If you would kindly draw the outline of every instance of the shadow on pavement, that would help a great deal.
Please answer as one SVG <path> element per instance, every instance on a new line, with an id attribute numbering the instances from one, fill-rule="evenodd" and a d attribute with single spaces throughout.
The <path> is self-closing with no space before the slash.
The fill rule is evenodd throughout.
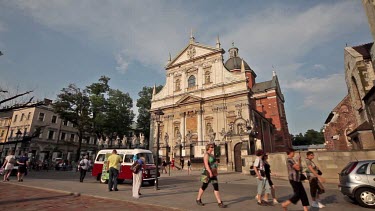
<path id="1" fill-rule="evenodd" d="M 61 198 L 71 197 L 71 195 L 64 194 L 64 195 L 53 196 L 49 197 L 45 197 L 31 198 L 23 198 L 14 200 L 2 201 L 0 199 L 0 205 L 5 204 L 10 205 L 8 204 L 14 203 L 25 202 L 34 201 L 45 200 Z"/>

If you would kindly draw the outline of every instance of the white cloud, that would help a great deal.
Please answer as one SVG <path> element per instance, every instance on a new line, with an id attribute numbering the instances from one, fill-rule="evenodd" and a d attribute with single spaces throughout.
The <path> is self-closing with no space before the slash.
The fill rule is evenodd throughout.
<path id="1" fill-rule="evenodd" d="M 310 108 L 325 111 L 329 111 L 333 109 L 343 98 L 346 95 L 347 91 L 344 74 L 334 74 L 326 76 L 325 78 L 301 78 L 300 80 L 290 83 L 284 85 L 285 90 L 291 90 L 300 93 L 304 98 L 303 103 L 300 108 Z"/>
<path id="2" fill-rule="evenodd" d="M 126 73 L 128 69 L 129 63 L 123 54 L 119 53 L 115 55 L 115 58 L 117 63 L 116 70 L 118 70 L 119 73 L 124 74 Z"/>
<path id="3" fill-rule="evenodd" d="M 326 68 L 326 66 L 322 64 L 314 64 L 313 67 L 313 69 L 318 70 L 325 70 Z"/>

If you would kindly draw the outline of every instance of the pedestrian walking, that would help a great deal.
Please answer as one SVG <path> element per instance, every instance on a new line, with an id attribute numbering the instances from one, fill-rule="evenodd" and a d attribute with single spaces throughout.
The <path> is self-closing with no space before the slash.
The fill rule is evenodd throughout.
<path id="1" fill-rule="evenodd" d="M 111 155 L 108 157 L 107 161 L 107 168 L 109 173 L 109 177 L 108 186 L 109 191 L 118 191 L 117 186 L 117 179 L 119 171 L 120 166 L 119 166 L 122 161 L 121 158 L 121 156 L 117 155 L 117 151 L 115 150 L 113 150 Z"/>
<path id="2" fill-rule="evenodd" d="M 166 172 L 165 173 L 167 174 L 168 173 L 166 169 L 167 165 L 167 163 L 164 159 L 162 162 L 162 173 Z"/>
<path id="3" fill-rule="evenodd" d="M 180 160 L 181 170 L 183 170 L 184 166 L 184 159 L 182 157 Z"/>
<path id="4" fill-rule="evenodd" d="M 212 153 L 214 150 L 214 144 L 207 144 L 206 147 L 206 152 L 204 155 L 204 166 L 201 177 L 201 180 L 203 183 L 201 187 L 198 192 L 196 203 L 201 206 L 205 206 L 204 205 L 201 200 L 203 194 L 209 183 L 213 184 L 214 190 L 214 194 L 218 203 L 219 208 L 223 208 L 227 207 L 223 203 L 220 196 L 217 175 L 218 177 L 218 168 L 217 170 L 218 165 L 216 159 Z"/>
<path id="5" fill-rule="evenodd" d="M 171 166 L 172 170 L 174 170 L 175 164 L 175 162 L 174 157 L 171 162 Z"/>
<path id="6" fill-rule="evenodd" d="M 321 176 L 321 172 L 318 167 L 313 161 L 314 157 L 314 153 L 312 151 L 308 151 L 306 154 L 306 160 L 305 160 L 307 168 L 306 170 L 307 178 L 309 181 L 310 188 L 310 192 L 312 199 L 312 205 L 310 206 L 317 208 L 324 208 L 325 206 L 318 200 L 320 200 L 319 195 L 324 193 L 325 191 L 323 186 L 322 183 L 324 180 Z"/>
<path id="7" fill-rule="evenodd" d="M 292 197 L 286 201 L 282 203 L 282 207 L 284 211 L 288 210 L 287 209 L 287 206 L 291 204 L 291 203 L 295 204 L 300 200 L 301 200 L 303 207 L 304 211 L 308 211 L 309 201 L 300 177 L 301 173 L 301 156 L 298 157 L 298 163 L 293 159 L 295 154 L 295 153 L 294 149 L 290 148 L 288 149 L 287 150 L 287 156 L 288 154 L 287 161 L 288 177 L 294 193 Z"/>
<path id="8" fill-rule="evenodd" d="M 90 164 L 87 158 L 89 157 L 86 154 L 83 159 L 79 162 L 80 178 L 80 182 L 84 182 L 83 181 L 86 175 L 88 168 L 89 170 Z"/>
<path id="9" fill-rule="evenodd" d="M 25 152 L 23 152 L 21 157 L 19 158 L 17 162 L 18 164 L 18 171 L 17 176 L 18 182 L 23 182 L 23 178 L 24 176 L 27 172 L 28 161 L 28 157 L 27 157 Z"/>
<path id="10" fill-rule="evenodd" d="M 260 149 L 256 151 L 256 158 L 253 165 L 253 168 L 256 174 L 257 188 L 257 194 L 256 198 L 257 200 L 257 204 L 261 206 L 265 206 L 272 205 L 268 203 L 268 196 L 270 193 L 270 185 L 265 174 L 265 170 L 264 163 L 262 158 L 264 154 L 263 150 Z M 263 199 L 262 201 L 262 195 L 264 192 Z"/>
<path id="11" fill-rule="evenodd" d="M 132 196 L 137 199 L 143 194 L 140 193 L 140 189 L 142 184 L 142 172 L 143 166 L 145 162 L 145 158 L 143 157 L 138 158 L 140 159 L 135 160 L 133 165 L 135 166 L 134 170 L 132 174 L 133 174 L 133 183 L 132 192 Z"/>
<path id="12" fill-rule="evenodd" d="M 191 169 L 191 161 L 189 160 L 187 161 L 188 171 L 188 175 L 190 175 Z"/>
<path id="13" fill-rule="evenodd" d="M 271 168 L 271 167 L 268 161 L 268 155 L 266 154 L 263 155 L 263 160 L 265 171 L 265 175 L 269 184 L 271 192 L 271 193 L 273 200 L 273 204 L 278 204 L 279 202 L 277 200 L 275 193 L 275 187 L 271 179 L 271 173 L 272 175 Z"/>
<path id="14" fill-rule="evenodd" d="M 13 169 L 15 164 L 16 164 L 15 152 L 12 149 L 12 152 L 11 150 L 9 154 L 5 159 L 5 161 L 2 167 L 4 168 L 4 173 L 5 171 L 3 181 L 6 182 L 4 181 L 9 181 L 9 177 Z"/>

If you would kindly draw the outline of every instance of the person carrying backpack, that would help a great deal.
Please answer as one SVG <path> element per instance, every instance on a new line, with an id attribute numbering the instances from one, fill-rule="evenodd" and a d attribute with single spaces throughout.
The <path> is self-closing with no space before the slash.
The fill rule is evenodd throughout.
<path id="1" fill-rule="evenodd" d="M 86 173 L 90 165 L 88 159 L 87 160 L 88 156 L 86 154 L 83 159 L 79 162 L 80 176 L 80 182 L 84 182 L 83 181 L 86 175 Z"/>
<path id="2" fill-rule="evenodd" d="M 254 162 L 253 167 L 254 170 L 256 174 L 257 186 L 257 204 L 263 206 L 264 206 L 273 205 L 268 203 L 268 196 L 270 193 L 270 187 L 269 183 L 265 174 L 265 170 L 264 163 L 262 158 L 264 154 L 263 150 L 260 149 L 256 151 L 256 155 L 257 157 Z M 262 193 L 265 192 L 264 197 L 262 201 Z"/>

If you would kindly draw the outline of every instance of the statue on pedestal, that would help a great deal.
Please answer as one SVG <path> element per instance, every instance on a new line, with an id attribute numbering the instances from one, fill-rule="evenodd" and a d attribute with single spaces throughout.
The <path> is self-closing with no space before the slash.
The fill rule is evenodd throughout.
<path id="1" fill-rule="evenodd" d="M 126 135 L 124 135 L 122 140 L 122 144 L 125 146 L 128 146 L 128 143 Z"/>
<path id="2" fill-rule="evenodd" d="M 106 148 L 108 148 L 110 140 L 108 136 L 107 136 L 104 144 Z"/>
<path id="3" fill-rule="evenodd" d="M 185 146 L 188 145 L 192 144 L 191 143 L 191 139 L 193 134 L 192 135 L 191 131 L 187 131 L 189 132 L 186 134 L 186 140 L 185 138 L 186 141 Z"/>
<path id="4" fill-rule="evenodd" d="M 144 144 L 145 137 L 144 137 L 143 133 L 140 133 L 140 145 L 143 146 Z"/>
<path id="5" fill-rule="evenodd" d="M 182 136 L 180 132 L 178 130 L 176 141 L 176 145 L 181 145 Z"/>
<path id="6" fill-rule="evenodd" d="M 168 146 L 169 140 L 169 136 L 167 132 L 164 137 L 164 140 L 165 146 Z"/>
<path id="7" fill-rule="evenodd" d="M 134 148 L 137 144 L 137 136 L 134 134 L 132 138 L 132 145 Z"/>

